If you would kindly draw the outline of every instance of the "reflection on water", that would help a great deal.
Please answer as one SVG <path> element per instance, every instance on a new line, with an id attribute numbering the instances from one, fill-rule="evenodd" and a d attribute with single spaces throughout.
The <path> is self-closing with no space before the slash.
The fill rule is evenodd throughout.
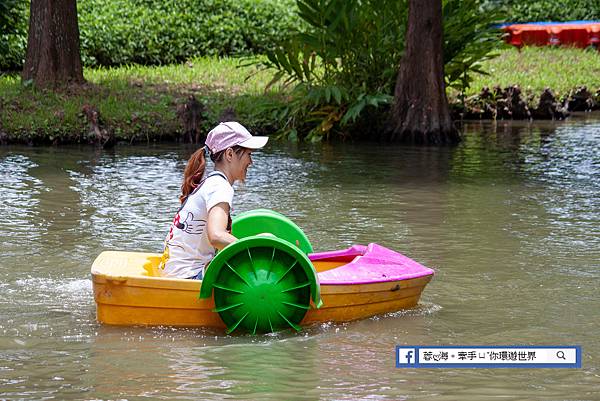
<path id="1" fill-rule="evenodd" d="M 600 390 L 598 288 L 600 273 L 600 121 L 592 119 L 556 123 L 468 124 L 465 143 L 454 149 L 421 148 L 347 143 L 316 146 L 276 143 L 257 153 L 246 184 L 237 186 L 234 213 L 261 207 L 275 209 L 293 218 L 306 232 L 317 250 L 337 249 L 357 243 L 379 242 L 438 270 L 417 308 L 345 324 L 320 324 L 300 332 L 254 337 L 231 337 L 206 329 L 104 327 L 96 323 L 89 269 L 95 257 L 104 249 L 160 251 L 167 227 L 177 208 L 177 196 L 185 161 L 194 149 L 176 146 L 122 147 L 108 153 L 87 148 L 0 147 L 0 399 L 119 399 L 324 399 L 328 400 L 393 399 L 594 399 Z M 584 351 L 583 370 L 401 370 L 394 367 L 394 346 L 399 344 L 581 344 Z"/>

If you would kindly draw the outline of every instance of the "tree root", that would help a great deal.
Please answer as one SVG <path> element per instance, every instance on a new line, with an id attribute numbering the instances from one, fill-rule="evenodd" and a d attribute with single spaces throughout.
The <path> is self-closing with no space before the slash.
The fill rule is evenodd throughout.
<path id="1" fill-rule="evenodd" d="M 83 113 L 89 124 L 89 130 L 87 134 L 87 138 L 90 144 L 104 148 L 111 148 L 117 143 L 113 132 L 103 125 L 98 109 L 94 106 L 87 104 L 85 104 L 82 109 Z"/>
<path id="2" fill-rule="evenodd" d="M 535 96 L 531 94 L 525 96 L 517 84 L 503 89 L 497 85 L 491 90 L 487 87 L 483 88 L 480 93 L 466 98 L 464 102 L 454 101 L 451 105 L 454 120 L 467 119 L 529 120 L 562 120 L 569 116 L 571 112 L 591 111 L 600 109 L 600 90 L 593 93 L 583 86 L 574 89 L 561 98 L 557 97 L 550 88 L 545 88 L 539 96 L 539 100 L 535 103 Z"/>
<path id="3" fill-rule="evenodd" d="M 183 142 L 194 143 L 198 144 L 199 143 L 204 142 L 205 138 L 202 134 L 201 127 L 207 110 L 205 105 L 197 100 L 194 95 L 189 95 L 187 101 L 177 107 L 177 115 L 183 127 Z"/>

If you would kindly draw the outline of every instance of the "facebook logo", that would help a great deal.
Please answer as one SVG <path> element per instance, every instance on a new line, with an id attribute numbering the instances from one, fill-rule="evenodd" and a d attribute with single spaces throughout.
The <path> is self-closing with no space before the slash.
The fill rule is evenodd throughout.
<path id="1" fill-rule="evenodd" d="M 396 364 L 397 367 L 408 367 L 417 363 L 417 353 L 416 348 L 410 347 L 399 347 L 398 345 L 396 355 L 397 353 Z"/>

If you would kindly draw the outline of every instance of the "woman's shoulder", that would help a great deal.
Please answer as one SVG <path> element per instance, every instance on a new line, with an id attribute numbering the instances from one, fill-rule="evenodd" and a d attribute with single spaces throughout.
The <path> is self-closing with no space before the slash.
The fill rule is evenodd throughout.
<path id="1" fill-rule="evenodd" d="M 227 186 L 231 186 L 227 177 L 225 174 L 219 171 L 214 171 L 206 175 L 204 179 L 205 183 L 209 183 L 210 185 Z"/>
<path id="2" fill-rule="evenodd" d="M 224 175 L 216 174 L 210 174 L 205 180 L 205 181 L 199 190 L 202 194 L 207 195 L 212 194 L 216 192 L 220 192 L 229 193 L 233 194 L 234 191 L 232 186 L 229 182 Z"/>

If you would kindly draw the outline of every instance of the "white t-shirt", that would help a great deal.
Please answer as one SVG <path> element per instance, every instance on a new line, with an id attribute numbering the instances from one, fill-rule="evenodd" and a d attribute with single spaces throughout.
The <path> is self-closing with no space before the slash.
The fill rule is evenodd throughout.
<path id="1" fill-rule="evenodd" d="M 224 174 L 218 171 L 214 171 L 206 177 L 203 183 L 190 194 L 171 224 L 170 229 L 165 241 L 165 252 L 166 260 L 161 274 L 165 277 L 191 278 L 197 275 L 215 255 L 215 248 L 211 246 L 207 235 L 206 224 L 209 210 L 216 205 L 223 202 L 229 204 L 230 210 L 233 210 L 232 205 L 234 190 Z"/>

